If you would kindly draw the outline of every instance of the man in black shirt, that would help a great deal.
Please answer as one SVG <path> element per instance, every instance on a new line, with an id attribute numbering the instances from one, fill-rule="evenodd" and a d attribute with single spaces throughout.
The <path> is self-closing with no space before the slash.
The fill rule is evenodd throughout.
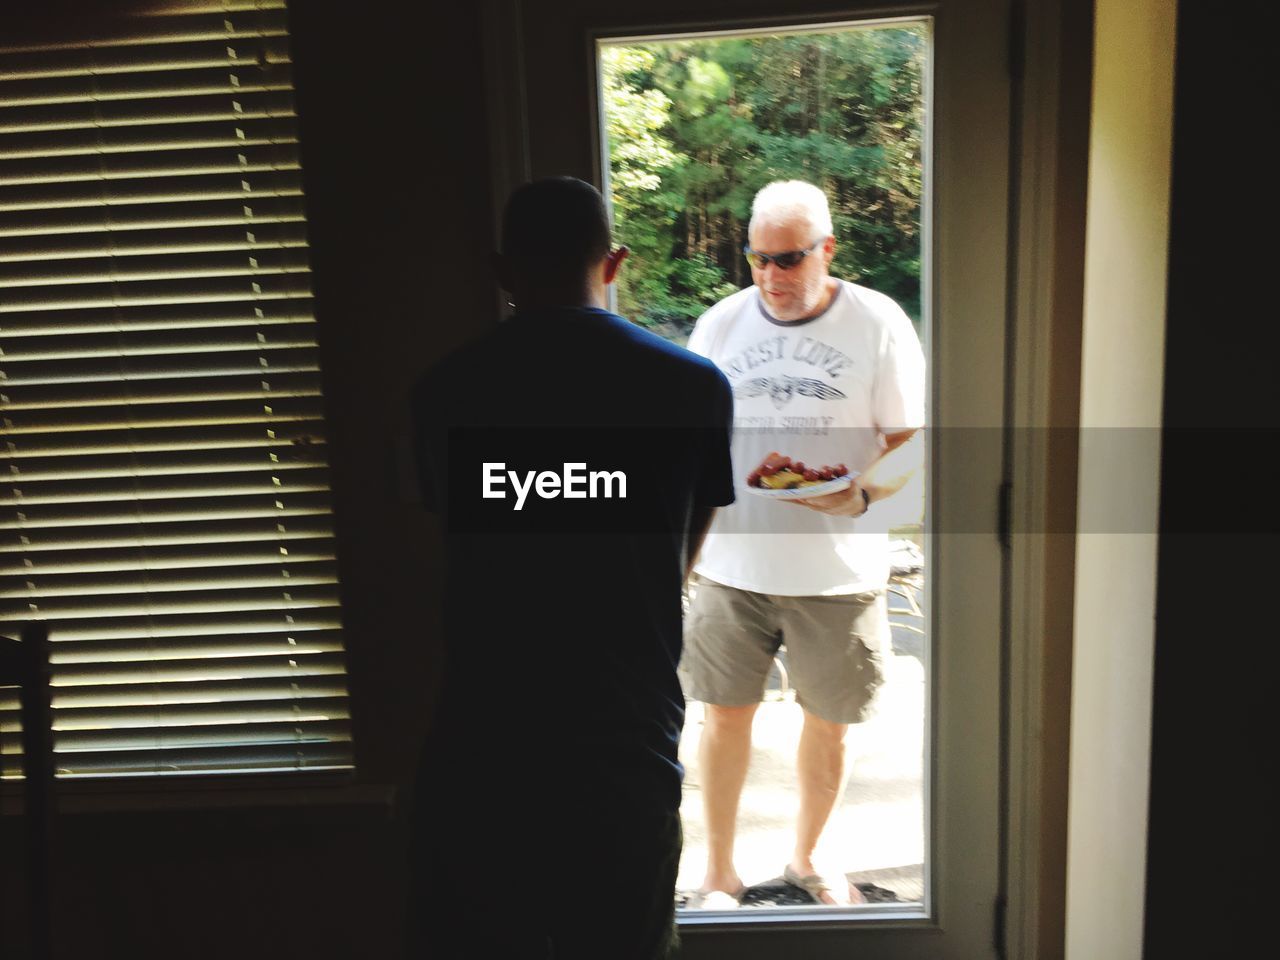
<path id="1" fill-rule="evenodd" d="M 430 370 L 414 390 L 414 421 L 424 500 L 444 518 L 448 566 L 444 689 L 419 777 L 419 898 L 412 904 L 439 956 L 653 958 L 669 956 L 674 944 L 673 904 L 680 845 L 678 812 L 682 771 L 676 752 L 685 709 L 676 671 L 681 645 L 680 591 L 716 506 L 733 502 L 729 442 L 733 403 L 727 381 L 714 365 L 606 311 L 606 291 L 628 251 L 612 250 L 604 199 L 583 181 L 560 177 L 525 185 L 508 200 L 496 267 L 516 306 L 516 315 Z"/>

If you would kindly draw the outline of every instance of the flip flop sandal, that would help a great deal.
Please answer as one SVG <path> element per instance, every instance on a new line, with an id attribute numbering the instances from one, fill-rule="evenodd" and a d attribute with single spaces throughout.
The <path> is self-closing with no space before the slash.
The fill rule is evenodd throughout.
<path id="1" fill-rule="evenodd" d="M 724 910 L 735 909 L 741 905 L 741 898 L 748 889 L 744 886 L 736 894 L 730 894 L 723 891 L 709 891 L 695 890 L 689 892 L 677 900 L 677 908 L 689 910 Z"/>
<path id="2" fill-rule="evenodd" d="M 784 869 L 782 877 L 784 881 L 802 890 L 810 896 L 814 903 L 823 904 L 820 894 L 824 892 L 831 893 L 831 887 L 822 877 L 816 874 L 801 877 L 787 865 Z"/>

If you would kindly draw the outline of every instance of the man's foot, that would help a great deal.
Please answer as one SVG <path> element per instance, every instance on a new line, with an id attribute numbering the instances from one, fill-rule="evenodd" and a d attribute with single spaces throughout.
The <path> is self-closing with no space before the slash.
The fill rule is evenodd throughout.
<path id="1" fill-rule="evenodd" d="M 841 882 L 830 881 L 818 872 L 811 861 L 793 861 L 784 869 L 783 878 L 786 882 L 807 892 L 816 902 L 826 905 L 842 905 L 864 903 L 865 899 L 858 888 L 841 876 Z M 845 899 L 837 899 L 836 891 L 842 891 Z"/>
<path id="2" fill-rule="evenodd" d="M 701 890 L 693 891 L 682 905 L 684 909 L 695 910 L 733 910 L 739 908 L 741 904 L 741 896 L 747 891 L 743 886 L 735 895 L 719 890 Z"/>
<path id="3" fill-rule="evenodd" d="M 707 893 L 718 891 L 726 893 L 732 896 L 739 896 L 745 889 L 745 885 L 734 869 L 719 872 L 708 870 L 698 891 Z"/>
<path id="4" fill-rule="evenodd" d="M 740 899 L 747 889 L 736 872 L 731 870 L 726 872 L 708 871 L 701 886 L 690 895 L 690 901 L 686 906 L 691 909 L 699 907 L 706 909 L 733 909 L 740 905 Z"/>

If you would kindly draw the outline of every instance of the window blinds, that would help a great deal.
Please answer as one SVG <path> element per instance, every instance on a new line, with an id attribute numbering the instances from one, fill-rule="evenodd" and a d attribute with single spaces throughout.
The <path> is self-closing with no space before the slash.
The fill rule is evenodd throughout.
<path id="1" fill-rule="evenodd" d="M 166 1 L 87 27 L 72 41 L 62 28 L 0 41 L 0 624 L 45 619 L 53 645 L 54 742 L 59 776 L 178 774 L 350 767 L 352 759 L 317 347 L 284 3 Z M 6 777 L 20 772 L 17 693 L 0 689 L 0 759 Z"/>

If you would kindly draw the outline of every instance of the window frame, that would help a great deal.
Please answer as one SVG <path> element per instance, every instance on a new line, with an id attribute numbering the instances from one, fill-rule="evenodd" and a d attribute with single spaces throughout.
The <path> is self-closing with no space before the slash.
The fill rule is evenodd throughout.
<path id="1" fill-rule="evenodd" d="M 358 784 L 355 763 L 339 767 L 269 767 L 220 773 L 198 770 L 165 773 L 145 771 L 62 776 L 55 782 L 61 808 L 67 812 L 208 807 L 214 809 L 231 807 L 326 802 L 342 804 L 390 804 L 394 791 L 391 786 Z M 50 27 L 50 49 L 56 49 L 69 43 L 53 31 L 62 24 L 57 10 L 25 14 L 20 23 L 38 37 L 46 26 Z M 0 814 L 20 813 L 24 804 L 21 779 L 0 784 Z M 252 17 L 261 11 L 255 4 L 242 4 L 235 10 L 183 10 L 182 0 L 176 0 L 163 13 L 176 17 L 188 12 L 232 17 L 239 13 Z M 293 45 L 289 4 L 281 4 L 277 12 L 285 22 L 284 43 Z M 123 4 L 106 9 L 92 8 L 105 24 L 126 11 Z M 327 489 L 330 519 L 335 517 L 335 493 L 331 481 Z M 321 396 L 321 423 L 328 429 L 327 398 Z M 309 203 L 302 197 L 303 229 L 310 218 Z M 338 582 L 334 587 L 339 596 L 338 614 L 342 609 L 342 586 Z M 251 42 L 260 42 L 262 38 L 252 32 L 244 34 Z M 350 674 L 346 666 L 340 675 L 345 686 Z M 287 96 L 296 99 L 296 89 L 291 81 Z M 335 548 L 341 537 L 336 530 L 333 538 Z M 340 656 L 347 656 L 346 636 Z M 302 248 L 309 261 L 309 243 Z M 344 695 L 349 705 L 353 701 L 349 691 Z M 347 752 L 354 753 L 353 738 Z M 49 624 L 56 629 L 57 619 Z M 156 42 L 165 42 L 158 34 Z"/>

